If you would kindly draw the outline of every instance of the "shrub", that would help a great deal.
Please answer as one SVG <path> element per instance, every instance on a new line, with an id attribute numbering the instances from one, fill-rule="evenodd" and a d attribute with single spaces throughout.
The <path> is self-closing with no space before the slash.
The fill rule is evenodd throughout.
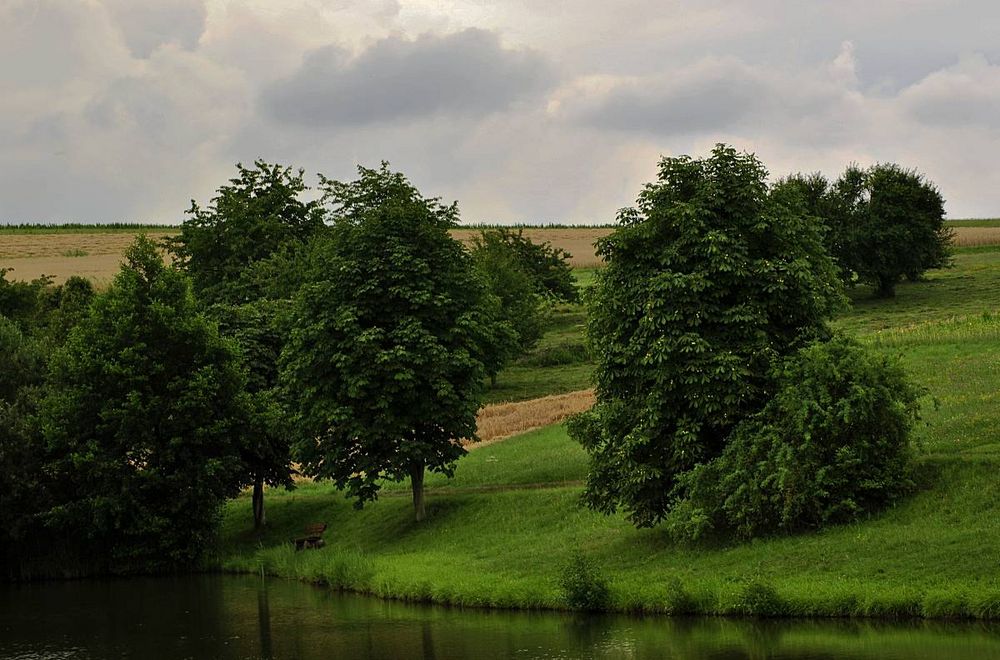
<path id="1" fill-rule="evenodd" d="M 563 569 L 560 579 L 560 583 L 566 602 L 571 608 L 589 611 L 602 611 L 607 609 L 610 603 L 610 590 L 606 580 L 594 564 L 580 553 L 576 553 Z"/>
<path id="2" fill-rule="evenodd" d="M 772 585 L 752 579 L 744 585 L 729 608 L 731 614 L 759 617 L 780 617 L 788 614 L 788 605 L 779 595 Z"/>
<path id="3" fill-rule="evenodd" d="M 692 470 L 682 478 L 689 495 L 671 518 L 671 529 L 679 535 L 694 538 L 712 528 L 745 537 L 848 521 L 884 506 L 913 485 L 907 469 L 911 451 L 911 431 L 918 416 L 918 398 L 923 391 L 911 383 L 898 361 L 865 348 L 849 338 L 840 337 L 808 346 L 782 362 L 776 375 L 776 393 L 762 411 L 734 428 L 724 453 L 716 460 Z"/>

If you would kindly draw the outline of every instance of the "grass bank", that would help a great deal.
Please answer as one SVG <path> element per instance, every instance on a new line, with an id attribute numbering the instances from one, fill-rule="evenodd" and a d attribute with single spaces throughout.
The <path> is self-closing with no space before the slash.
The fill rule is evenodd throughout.
<path id="1" fill-rule="evenodd" d="M 610 585 L 612 609 L 625 612 L 722 615 L 1000 618 L 1000 370 L 1000 251 L 959 253 L 955 269 L 932 274 L 927 281 L 901 285 L 894 301 L 875 301 L 856 291 L 854 309 L 836 321 L 840 328 L 883 350 L 900 355 L 915 378 L 927 388 L 916 471 L 919 487 L 912 497 L 870 519 L 817 532 L 729 545 L 677 545 L 661 529 L 636 530 L 620 516 L 605 517 L 578 506 L 588 458 L 560 426 L 548 427 L 475 450 L 459 462 L 454 479 L 428 478 L 428 521 L 413 523 L 406 484 L 387 484 L 381 500 L 359 511 L 328 485 L 310 483 L 292 492 L 269 491 L 267 530 L 259 537 L 252 532 L 249 499 L 236 499 L 225 509 L 222 544 L 213 562 L 223 570 L 284 576 L 385 597 L 468 606 L 563 609 L 567 602 L 558 582 L 564 568 L 578 552 L 587 557 Z M 327 521 L 326 548 L 296 553 L 288 543 L 308 522 Z M 541 389 L 549 382 L 544 371 L 534 372 Z M 572 332 L 566 327 L 560 341 L 570 341 Z"/>

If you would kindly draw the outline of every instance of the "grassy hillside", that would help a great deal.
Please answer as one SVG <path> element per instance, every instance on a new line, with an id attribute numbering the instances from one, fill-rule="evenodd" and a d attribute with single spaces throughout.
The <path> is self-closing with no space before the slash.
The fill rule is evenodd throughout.
<path id="1" fill-rule="evenodd" d="M 884 350 L 900 354 L 915 378 L 928 389 L 920 433 L 919 492 L 894 508 L 864 522 L 801 535 L 723 546 L 682 546 L 672 543 L 661 530 L 636 530 L 619 516 L 604 517 L 578 505 L 587 458 L 558 425 L 475 450 L 461 460 L 454 479 L 429 478 L 427 523 L 413 524 L 406 484 L 389 484 L 379 502 L 359 511 L 327 484 L 308 484 L 291 493 L 270 492 L 268 530 L 259 538 L 252 533 L 249 499 L 239 498 L 226 508 L 222 546 L 216 562 L 225 569 L 282 575 L 385 596 L 468 605 L 559 608 L 565 603 L 557 581 L 563 567 L 577 550 L 595 562 L 610 583 L 615 608 L 626 611 L 729 613 L 1000 618 L 1000 434 L 1000 250 L 960 252 L 955 269 L 933 274 L 924 282 L 901 285 L 896 300 L 875 301 L 856 291 L 854 308 L 836 321 L 839 327 Z M 296 553 L 287 542 L 313 521 L 328 522 L 327 548 Z M 559 386 L 542 371 L 535 371 L 533 387 Z M 572 340 L 572 333 L 558 326 L 552 331 L 563 342 Z"/>

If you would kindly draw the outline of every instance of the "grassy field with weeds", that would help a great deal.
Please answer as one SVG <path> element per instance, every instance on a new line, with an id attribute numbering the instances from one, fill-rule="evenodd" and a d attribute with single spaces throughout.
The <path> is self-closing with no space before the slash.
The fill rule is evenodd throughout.
<path id="1" fill-rule="evenodd" d="M 436 475 L 427 478 L 428 520 L 414 524 L 407 483 L 387 484 L 380 500 L 359 511 L 329 484 L 305 482 L 295 492 L 268 491 L 268 526 L 260 536 L 252 532 L 249 497 L 237 498 L 225 509 L 222 542 L 212 564 L 222 570 L 283 576 L 386 597 L 470 606 L 526 608 L 567 608 L 567 600 L 559 581 L 566 566 L 581 554 L 610 587 L 610 609 L 631 612 L 787 616 L 841 616 L 999 619 L 1000 609 L 1000 343 L 1000 249 L 958 251 L 955 269 L 931 273 L 925 281 L 900 285 L 895 300 L 874 300 L 867 291 L 853 291 L 853 308 L 836 320 L 837 327 L 884 351 L 899 355 L 916 380 L 926 388 L 915 471 L 916 493 L 893 508 L 864 521 L 816 532 L 726 545 L 678 545 L 659 529 L 636 530 L 620 516 L 602 516 L 579 506 L 588 458 L 558 424 L 473 450 L 459 462 L 453 480 Z M 541 366 L 546 348 L 583 341 L 583 310 L 566 309 L 532 356 L 500 375 L 518 395 L 559 390 L 564 381 L 555 375 L 567 366 Z M 310 522 L 329 523 L 324 549 L 296 553 L 289 542 Z M 582 379 L 593 366 L 589 361 L 574 363 Z"/>

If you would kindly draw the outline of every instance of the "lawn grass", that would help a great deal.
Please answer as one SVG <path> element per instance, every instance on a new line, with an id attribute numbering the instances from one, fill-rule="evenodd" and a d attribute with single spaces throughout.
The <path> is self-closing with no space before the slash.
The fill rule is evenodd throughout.
<path id="1" fill-rule="evenodd" d="M 929 274 L 927 281 L 900 285 L 896 300 L 875 300 L 864 290 L 852 293 L 854 305 L 834 325 L 877 349 L 898 355 L 915 379 L 926 388 L 915 471 L 918 486 L 914 495 L 871 519 L 814 532 L 724 545 L 679 545 L 660 529 L 635 530 L 621 515 L 605 516 L 579 506 L 588 457 L 557 425 L 472 451 L 459 462 L 453 480 L 428 476 L 428 521 L 412 523 L 406 483 L 387 484 L 381 499 L 359 511 L 329 484 L 308 484 L 292 492 L 268 491 L 268 528 L 259 538 L 251 530 L 250 500 L 244 496 L 227 505 L 216 566 L 229 571 L 264 572 L 387 597 L 474 606 L 540 608 L 566 608 L 558 577 L 577 551 L 589 558 L 610 584 L 613 610 L 635 612 L 1000 619 L 1000 390 L 1000 249 L 958 252 L 954 269 Z M 327 548 L 296 554 L 287 541 L 315 520 L 328 522 Z M 582 339 L 579 313 L 568 309 L 544 341 L 550 345 Z M 555 379 L 530 383 L 551 373 L 540 367 L 524 368 L 522 390 L 559 386 Z"/>

